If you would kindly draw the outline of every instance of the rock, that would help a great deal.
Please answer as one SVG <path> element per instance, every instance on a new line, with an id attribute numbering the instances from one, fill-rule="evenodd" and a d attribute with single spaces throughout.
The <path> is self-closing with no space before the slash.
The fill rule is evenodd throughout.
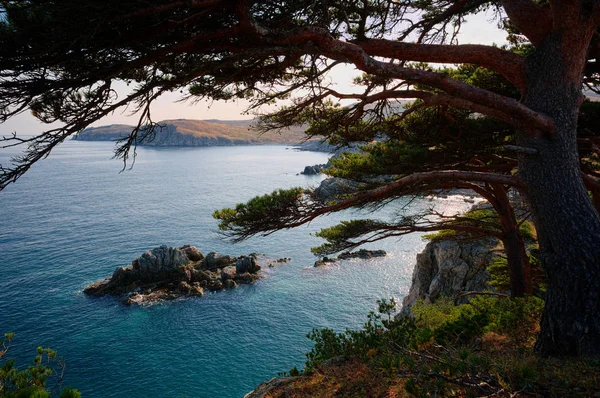
<path id="1" fill-rule="evenodd" d="M 291 261 L 291 258 L 281 258 L 277 259 L 268 263 L 268 267 L 272 268 L 280 266 L 286 264 L 290 261 Z"/>
<path id="2" fill-rule="evenodd" d="M 460 242 L 449 240 L 433 241 L 428 243 L 423 251 L 417 255 L 417 262 L 414 269 L 411 286 L 408 294 L 404 299 L 402 313 L 407 314 L 411 306 L 421 299 L 428 303 L 432 302 L 441 297 L 453 297 L 464 291 L 474 291 L 495 290 L 488 284 L 490 277 L 487 268 L 496 255 L 492 249 L 498 245 L 498 240 L 491 238 L 476 241 Z"/>
<path id="3" fill-rule="evenodd" d="M 186 282 L 185 281 L 181 281 L 178 286 L 178 290 L 183 293 L 189 293 L 192 287 Z"/>
<path id="4" fill-rule="evenodd" d="M 322 181 L 319 186 L 314 191 L 315 195 L 322 201 L 328 201 L 336 199 L 337 196 L 353 192 L 357 190 L 359 183 L 340 178 L 331 177 Z"/>
<path id="5" fill-rule="evenodd" d="M 133 262 L 133 269 L 139 273 L 140 279 L 152 279 L 158 274 L 162 274 L 170 272 L 190 262 L 187 256 L 179 249 L 163 245 L 146 252 L 141 255 L 137 260 Z"/>
<path id="6" fill-rule="evenodd" d="M 221 273 L 221 278 L 223 281 L 235 279 L 236 275 L 236 271 L 237 267 L 235 266 L 227 266 L 221 270 L 222 274 Z"/>
<path id="7" fill-rule="evenodd" d="M 371 250 L 361 249 L 355 252 L 345 252 L 341 254 L 336 258 L 332 258 L 324 257 L 320 260 L 318 260 L 314 263 L 314 267 L 318 267 L 333 263 L 339 260 L 343 260 L 355 258 L 365 259 L 369 259 L 375 257 L 382 257 L 387 255 L 386 251 L 380 250 Z"/>
<path id="8" fill-rule="evenodd" d="M 245 272 L 247 273 L 238 274 L 235 280 L 236 282 L 244 284 L 248 284 L 251 283 L 260 278 L 258 275 L 249 273 L 250 272 Z"/>
<path id="9" fill-rule="evenodd" d="M 204 295 L 204 291 L 202 287 L 199 282 L 194 282 L 191 287 L 190 291 L 189 292 L 190 295 L 200 296 Z"/>
<path id="10" fill-rule="evenodd" d="M 161 246 L 145 252 L 133 261 L 129 267 L 117 267 L 111 277 L 95 283 L 84 289 L 85 294 L 100 296 L 109 294 L 121 297 L 123 302 L 127 304 L 145 304 L 152 303 L 162 300 L 169 300 L 184 296 L 203 296 L 205 287 L 213 291 L 236 287 L 238 283 L 251 283 L 261 277 L 257 273 L 261 268 L 256 259 L 257 255 L 237 258 L 212 252 L 205 257 L 195 246 L 186 245 L 179 248 Z"/>
<path id="11" fill-rule="evenodd" d="M 258 272 L 261 268 L 257 262 L 255 257 L 251 256 L 247 257 L 242 257 L 238 259 L 235 265 L 237 274 L 250 273 L 254 273 Z"/>
<path id="12" fill-rule="evenodd" d="M 223 287 L 226 288 L 233 288 L 237 287 L 237 283 L 233 280 L 231 279 L 227 279 L 223 281 Z"/>
<path id="13" fill-rule="evenodd" d="M 102 296 L 106 294 L 106 287 L 107 285 L 110 281 L 110 279 L 106 278 L 108 279 L 94 283 L 83 290 L 84 293 L 89 295 L 96 296 Z"/>
<path id="14" fill-rule="evenodd" d="M 191 275 L 191 282 L 194 282 L 209 281 L 211 278 L 209 273 L 205 271 L 201 270 L 194 269 L 190 271 Z"/>
<path id="15" fill-rule="evenodd" d="M 375 257 L 383 257 L 388 254 L 383 250 L 371 250 L 361 249 L 354 252 L 345 252 L 339 255 L 337 259 L 353 259 L 351 258 L 369 259 Z"/>
<path id="16" fill-rule="evenodd" d="M 191 282 L 192 276 L 191 274 L 192 270 L 188 268 L 181 268 L 180 271 L 182 273 L 183 277 L 187 282 Z"/>
<path id="17" fill-rule="evenodd" d="M 316 164 L 318 165 L 310 166 L 306 166 L 302 172 L 301 173 L 301 174 L 306 175 L 317 175 L 321 173 L 323 169 L 327 167 L 329 165 L 325 164 Z"/>
<path id="18" fill-rule="evenodd" d="M 203 260 L 205 256 L 203 254 L 197 247 L 189 245 L 185 245 L 179 248 L 187 257 L 190 261 L 195 262 L 201 261 Z"/>
<path id="19" fill-rule="evenodd" d="M 337 258 L 333 258 L 323 257 L 322 259 L 318 260 L 314 263 L 314 267 L 319 267 L 324 266 L 328 264 L 333 263 L 337 261 Z"/>
<path id="20" fill-rule="evenodd" d="M 224 267 L 231 264 L 233 260 L 229 255 L 224 255 L 213 252 L 209 252 L 203 262 L 202 268 L 207 269 L 212 269 L 217 268 Z"/>
<path id="21" fill-rule="evenodd" d="M 208 286 L 207 286 L 209 290 L 214 291 L 223 289 L 223 284 L 221 280 L 217 279 L 214 279 L 209 282 L 208 281 Z"/>

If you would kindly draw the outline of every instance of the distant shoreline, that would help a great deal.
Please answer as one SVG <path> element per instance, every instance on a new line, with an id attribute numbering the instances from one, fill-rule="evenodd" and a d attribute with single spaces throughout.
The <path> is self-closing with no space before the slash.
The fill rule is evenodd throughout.
<path id="1" fill-rule="evenodd" d="M 155 137 L 150 141 L 136 143 L 141 146 L 158 147 L 198 147 L 221 146 L 252 145 L 300 145 L 305 138 L 303 127 L 291 129 L 283 133 L 269 132 L 259 134 L 258 130 L 251 126 L 251 121 L 232 121 L 176 119 L 178 120 L 166 120 L 158 123 L 163 127 L 156 131 Z M 128 136 L 133 131 L 134 126 L 119 124 L 87 128 L 71 138 L 80 141 L 114 141 Z"/>

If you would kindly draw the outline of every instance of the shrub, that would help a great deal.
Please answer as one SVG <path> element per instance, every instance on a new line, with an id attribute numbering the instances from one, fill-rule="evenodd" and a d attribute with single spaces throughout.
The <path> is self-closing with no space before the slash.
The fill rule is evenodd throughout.
<path id="1" fill-rule="evenodd" d="M 509 354 L 511 361 L 500 362 L 489 352 L 482 351 L 482 342 L 494 336 L 502 343 L 501 349 L 513 350 L 516 346 L 531 349 L 532 331 L 538 323 L 544 302 L 536 297 L 513 299 L 484 296 L 474 296 L 468 304 L 456 305 L 446 298 L 432 304 L 417 303 L 412 309 L 414 317 L 394 318 L 395 301 L 382 300 L 378 302 L 378 311 L 370 313 L 362 329 L 337 333 L 331 329 L 313 330 L 308 336 L 315 343 L 313 349 L 307 355 L 306 370 L 313 370 L 331 358 L 340 357 L 358 359 L 391 380 L 394 376 L 401 375 L 405 390 L 416 396 L 447 396 L 455 394 L 457 384 L 466 395 L 485 393 L 489 395 L 504 388 L 508 390 L 528 388 L 536 379 L 536 370 L 530 363 L 517 361 Z"/>
<path id="2" fill-rule="evenodd" d="M 64 365 L 61 361 L 57 359 L 57 352 L 49 348 L 37 347 L 37 354 L 34 359 L 32 365 L 22 370 L 17 367 L 15 359 L 7 360 L 5 357 L 12 341 L 14 337 L 14 333 L 6 333 L 0 343 L 0 397 L 11 398 L 49 398 L 52 392 L 46 388 L 47 381 L 51 378 L 56 379 L 56 388 L 62 383 L 62 372 L 64 369 Z M 60 392 L 60 398 L 80 398 L 81 394 L 76 389 L 66 388 Z"/>

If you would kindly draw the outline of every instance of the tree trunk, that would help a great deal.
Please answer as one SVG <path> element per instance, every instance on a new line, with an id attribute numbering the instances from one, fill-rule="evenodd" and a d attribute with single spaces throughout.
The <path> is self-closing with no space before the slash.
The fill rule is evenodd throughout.
<path id="1" fill-rule="evenodd" d="M 531 295 L 533 291 L 529 259 L 526 250 L 525 243 L 519 229 L 513 206 L 511 204 L 504 186 L 500 184 L 492 184 L 495 200 L 493 204 L 498 214 L 503 234 L 502 240 L 507 258 L 507 262 L 509 274 L 511 297 L 522 297 L 526 295 Z"/>
<path id="2" fill-rule="evenodd" d="M 536 351 L 545 356 L 579 356 L 600 358 L 600 217 L 591 200 L 581 178 L 576 143 L 576 130 L 577 116 L 582 99 L 581 90 L 581 74 L 589 41 L 583 44 L 572 38 L 586 36 L 580 30 L 579 35 L 553 32 L 545 40 L 527 60 L 528 86 L 523 101 L 528 107 L 551 116 L 556 124 L 556 133 L 552 136 L 536 135 L 529 131 L 521 131 L 518 135 L 518 145 L 537 149 L 537 155 L 519 155 L 519 173 L 526 184 L 533 217 L 538 233 L 542 263 L 549 285 L 541 325 L 541 330 L 536 343 Z"/>

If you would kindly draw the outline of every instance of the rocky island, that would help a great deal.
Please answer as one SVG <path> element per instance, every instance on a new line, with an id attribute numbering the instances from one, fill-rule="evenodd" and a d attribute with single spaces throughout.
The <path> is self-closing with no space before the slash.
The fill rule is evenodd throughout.
<path id="1" fill-rule="evenodd" d="M 247 256 L 233 257 L 212 252 L 205 255 L 195 246 L 186 245 L 178 248 L 162 246 L 145 252 L 139 257 L 133 260 L 131 265 L 127 267 L 118 267 L 110 277 L 95 283 L 84 289 L 84 293 L 93 296 L 112 295 L 121 298 L 125 304 L 142 304 L 188 296 L 204 296 L 205 290 L 214 291 L 235 287 L 239 284 L 249 284 L 262 277 L 259 273 L 261 267 L 256 260 L 260 255 L 252 254 Z M 285 262 L 289 259 L 279 259 L 270 262 L 269 266 L 274 266 Z"/>

